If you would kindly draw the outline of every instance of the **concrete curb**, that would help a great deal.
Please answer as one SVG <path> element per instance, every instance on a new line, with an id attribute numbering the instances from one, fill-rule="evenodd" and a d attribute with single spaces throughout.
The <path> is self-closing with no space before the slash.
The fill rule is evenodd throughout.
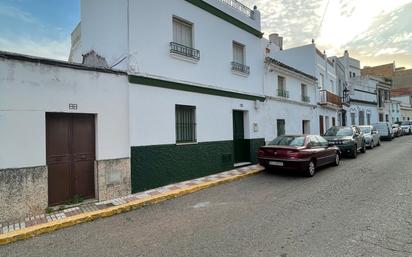
<path id="1" fill-rule="evenodd" d="M 197 185 L 182 189 L 175 190 L 170 192 L 164 193 L 144 199 L 132 201 L 125 204 L 116 206 L 101 210 L 84 213 L 60 220 L 53 221 L 12 232 L 0 235 L 0 245 L 3 245 L 30 238 L 34 236 L 51 232 L 60 229 L 73 226 L 78 224 L 95 220 L 101 218 L 108 217 L 133 210 L 143 206 L 156 203 L 188 194 L 215 186 L 237 180 L 254 175 L 262 171 L 264 169 L 260 167 L 261 168 L 256 168 L 249 172 L 224 178 L 219 179 L 211 182 L 207 182 Z"/>

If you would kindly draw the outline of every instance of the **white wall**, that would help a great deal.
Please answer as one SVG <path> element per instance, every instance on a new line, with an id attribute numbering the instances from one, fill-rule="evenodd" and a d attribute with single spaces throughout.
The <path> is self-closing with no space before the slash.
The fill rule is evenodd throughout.
<path id="1" fill-rule="evenodd" d="M 45 165 L 45 112 L 68 112 L 97 114 L 96 123 L 96 160 L 123 158 L 130 156 L 128 125 L 128 85 L 126 76 L 112 74 L 78 70 L 28 62 L 0 59 L 0 76 L 2 80 L 0 87 L 0 168 L 13 168 Z M 68 109 L 69 103 L 78 104 L 78 111 L 73 111 Z"/>
<path id="2" fill-rule="evenodd" d="M 267 68 L 264 73 L 264 85 L 265 83 L 264 92 L 265 96 L 277 97 L 278 81 L 278 76 L 281 76 L 285 78 L 285 83 L 286 89 L 289 93 L 289 100 L 296 101 L 304 104 L 302 101 L 301 89 L 301 85 L 303 84 L 307 85 L 307 91 L 310 98 L 310 104 L 316 105 L 316 82 L 309 79 L 304 78 L 303 75 L 292 75 L 293 73 L 287 71 L 283 68 L 276 68 L 273 65 L 270 72 Z"/>
<path id="3" fill-rule="evenodd" d="M 347 125 L 354 125 L 358 126 L 359 124 L 359 111 L 364 111 L 365 119 L 364 117 L 365 124 L 363 125 L 367 125 L 367 113 L 370 113 L 371 117 L 371 125 L 375 123 L 379 122 L 379 115 L 376 106 L 369 105 L 356 103 L 351 103 L 350 109 L 347 111 L 346 116 L 347 120 Z M 351 113 L 354 113 L 355 119 L 355 123 L 352 123 Z"/>
<path id="4" fill-rule="evenodd" d="M 261 46 L 261 39 L 250 33 L 186 1 L 180 0 L 148 0 L 130 1 L 130 17 L 129 22 L 130 28 L 128 45 L 127 18 L 127 0 L 116 1 L 112 0 L 82 0 L 82 47 L 85 52 L 95 48 L 97 53 L 105 57 L 110 65 L 130 53 L 129 64 L 129 73 L 159 76 L 167 79 L 185 81 L 252 93 L 261 93 L 263 89 L 263 80 L 261 72 L 264 64 L 264 55 Z M 173 40 L 173 32 L 172 19 L 174 15 L 193 23 L 194 48 L 200 50 L 200 60 L 195 63 L 173 57 L 170 53 L 169 43 Z M 231 63 L 233 59 L 233 51 L 232 46 L 233 40 L 245 45 L 246 65 L 250 67 L 250 73 L 247 77 L 233 74 L 231 70 Z M 249 25 L 260 30 L 260 23 L 238 12 L 231 7 L 216 0 L 207 0 L 212 4 L 240 19 L 250 20 Z M 128 68 L 127 59 L 115 67 L 124 70 Z"/>
<path id="5" fill-rule="evenodd" d="M 0 169 L 18 167 L 28 167 L 41 166 L 46 164 L 45 145 L 45 117 L 44 112 L 35 110 L 31 111 L 30 110 L 24 111 L 0 110 Z M 1 90 L 0 98 L 5 91 Z"/>
<path id="6" fill-rule="evenodd" d="M 263 128 L 263 132 L 267 143 L 277 137 L 277 119 L 285 119 L 285 134 L 302 134 L 302 120 L 310 120 L 310 134 L 319 134 L 319 123 L 317 113 L 312 107 L 308 106 L 302 106 L 291 103 L 277 101 L 275 100 L 268 100 L 265 102 L 262 120 L 264 121 Z"/>
<path id="7" fill-rule="evenodd" d="M 105 57 L 110 67 L 128 55 L 128 46 L 127 33 L 128 29 L 127 12 L 127 0 L 81 0 L 81 54 L 84 54 L 94 49 L 99 55 Z M 114 68 L 125 69 L 128 67 L 120 65 Z M 147 26 L 147 21 L 141 21 Z M 121 64 L 126 65 L 127 61 Z M 142 1 L 132 1 L 140 3 Z M 140 15 L 140 13 L 136 13 L 136 15 Z M 144 13 L 144 10 L 139 11 Z"/>
<path id="8" fill-rule="evenodd" d="M 314 44 L 311 44 L 302 46 L 299 47 L 291 48 L 280 51 L 275 52 L 271 52 L 270 56 L 280 61 L 281 62 L 293 67 L 315 77 L 319 77 L 319 74 L 316 74 L 316 59 L 315 55 L 316 53 L 316 49 Z"/>
<path id="9" fill-rule="evenodd" d="M 197 142 L 203 142 L 233 140 L 233 121 L 232 114 L 233 110 L 243 110 L 248 112 L 249 130 L 245 125 L 245 130 L 250 132 L 245 134 L 245 138 L 263 138 L 261 117 L 263 109 L 255 110 L 255 102 L 253 101 L 188 92 L 134 84 L 130 84 L 130 146 L 136 146 L 170 144 L 176 144 L 175 115 L 175 105 L 178 104 L 196 106 L 196 126 Z M 259 123 L 259 131 L 255 132 L 253 129 L 253 123 Z"/>

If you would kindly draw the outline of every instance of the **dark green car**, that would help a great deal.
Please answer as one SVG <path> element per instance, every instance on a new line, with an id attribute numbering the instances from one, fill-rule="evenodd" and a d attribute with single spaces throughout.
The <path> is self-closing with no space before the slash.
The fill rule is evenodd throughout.
<path id="1" fill-rule="evenodd" d="M 366 149 L 365 139 L 363 134 L 359 128 L 355 126 L 349 127 L 343 127 L 335 126 L 330 128 L 329 128 L 323 136 L 327 139 L 330 145 L 336 145 L 340 150 L 342 154 L 346 154 L 352 157 L 356 159 L 358 151 L 365 153 Z"/>

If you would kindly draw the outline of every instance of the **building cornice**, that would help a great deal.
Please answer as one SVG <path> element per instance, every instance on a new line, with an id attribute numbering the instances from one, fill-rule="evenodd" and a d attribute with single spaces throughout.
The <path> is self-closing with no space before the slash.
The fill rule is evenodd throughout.
<path id="1" fill-rule="evenodd" d="M 369 101 L 354 99 L 350 99 L 350 102 L 353 103 L 367 104 L 377 106 L 377 102 Z"/>
<path id="2" fill-rule="evenodd" d="M 264 33 L 239 20 L 224 12 L 204 1 L 200 0 L 184 0 L 222 19 L 229 23 L 254 35 L 259 38 L 262 38 Z"/>
<path id="3" fill-rule="evenodd" d="M 282 102 L 293 104 L 299 105 L 307 107 L 315 108 L 318 106 L 315 104 L 313 104 L 299 101 L 293 100 L 287 98 L 271 96 L 267 96 L 266 99 Z"/>
<path id="4" fill-rule="evenodd" d="M 303 76 L 306 80 L 310 80 L 313 84 L 314 83 L 317 81 L 317 78 L 304 72 L 285 64 L 273 58 L 267 57 L 266 58 L 266 62 L 276 67 L 277 67 L 281 68 L 278 70 L 283 71 L 287 70 L 296 76 L 299 75 L 299 76 Z"/>
<path id="5" fill-rule="evenodd" d="M 257 95 L 244 92 L 237 91 L 233 91 L 211 86 L 202 85 L 189 83 L 190 82 L 173 81 L 146 75 L 142 75 L 128 75 L 129 83 L 150 86 L 183 91 L 196 93 L 226 97 L 240 99 L 256 101 L 256 100 L 264 102 L 265 98 L 263 95 Z"/>

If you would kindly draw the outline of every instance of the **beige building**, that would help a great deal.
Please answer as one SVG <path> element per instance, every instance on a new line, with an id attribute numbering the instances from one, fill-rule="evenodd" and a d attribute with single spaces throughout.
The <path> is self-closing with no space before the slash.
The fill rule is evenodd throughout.
<path id="1" fill-rule="evenodd" d="M 386 64 L 377 66 L 369 67 L 367 66 L 362 69 L 361 72 L 362 75 L 370 75 L 389 78 L 393 80 L 393 88 L 395 89 L 406 88 L 412 88 L 412 69 L 407 69 L 403 67 L 397 68 L 396 69 L 395 63 L 388 63 L 390 64 Z"/>

